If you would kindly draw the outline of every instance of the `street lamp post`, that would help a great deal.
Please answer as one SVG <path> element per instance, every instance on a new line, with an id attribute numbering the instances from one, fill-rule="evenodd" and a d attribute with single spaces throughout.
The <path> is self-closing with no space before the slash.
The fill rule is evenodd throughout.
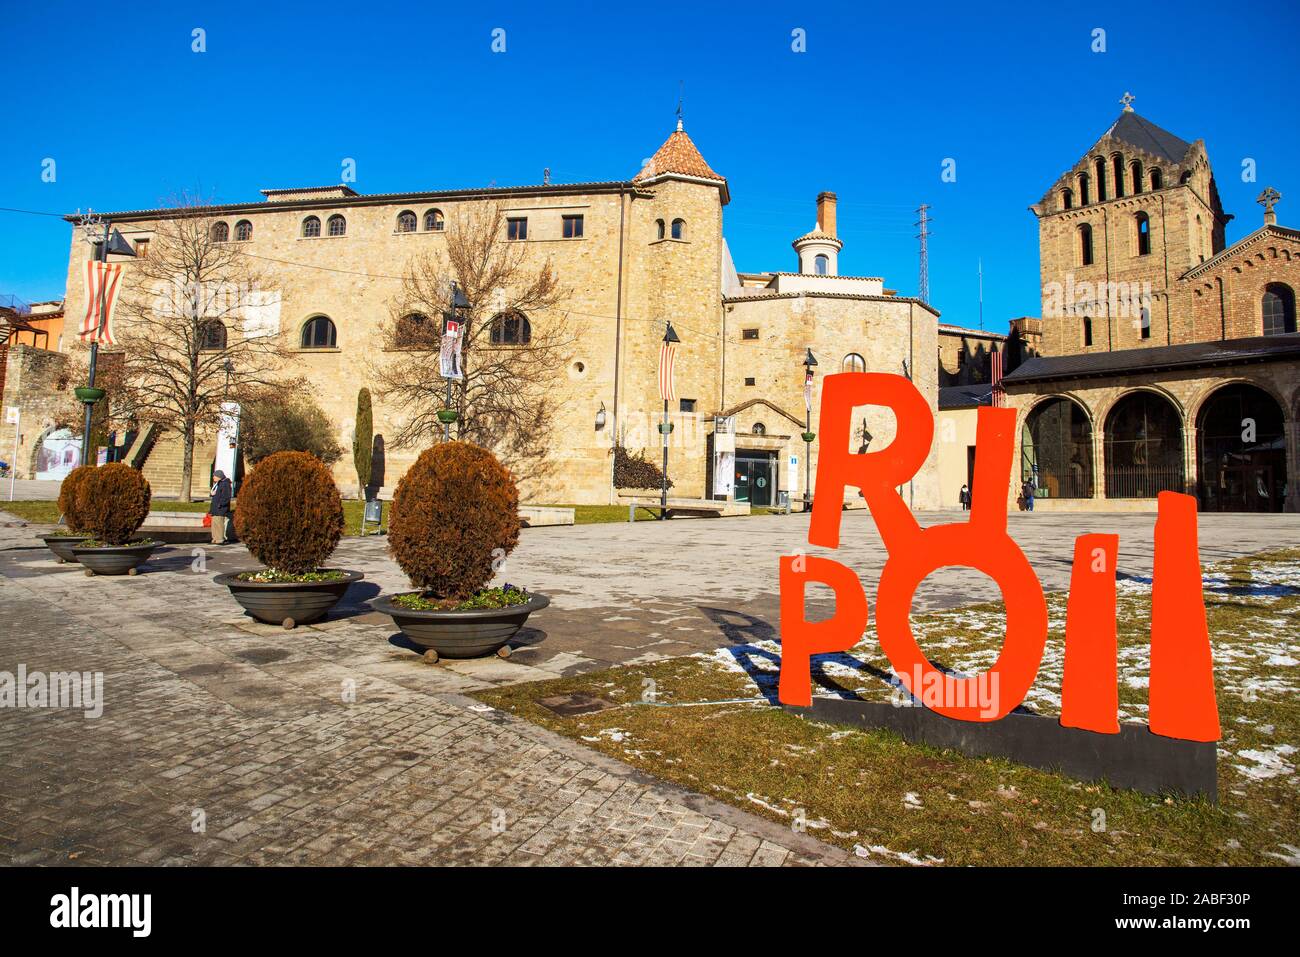
<path id="1" fill-rule="evenodd" d="M 464 322 L 458 318 L 462 312 L 469 310 L 471 305 L 454 280 L 451 284 L 451 293 L 450 310 L 444 314 L 444 335 L 447 335 L 449 323 L 458 323 L 456 335 L 460 335 Z M 446 375 L 447 369 L 443 369 L 445 384 L 445 407 L 437 413 L 437 417 L 444 427 L 444 442 L 450 441 L 450 425 L 457 420 L 458 415 L 452 404 L 452 382 L 456 375 Z M 451 371 L 463 376 L 463 372 L 459 367 Z"/>
<path id="2" fill-rule="evenodd" d="M 669 421 L 669 402 L 666 391 L 663 403 L 663 420 L 659 428 L 662 441 L 661 511 L 658 520 L 665 520 L 667 515 L 667 507 L 668 437 L 674 427 Z M 668 321 L 663 339 L 665 348 L 681 341 Z M 661 376 L 667 375 L 671 377 L 671 359 L 664 359 L 670 364 L 668 369 L 661 369 Z"/>
<path id="3" fill-rule="evenodd" d="M 98 301 L 96 329 L 90 345 L 87 386 L 75 390 L 84 405 L 84 412 L 81 460 L 83 466 L 89 464 L 93 405 L 104 397 L 104 391 L 95 386 L 99 336 L 103 334 L 107 318 L 107 277 L 101 275 L 98 284 Z M 92 213 L 81 219 L 80 225 L 87 233 L 90 242 L 97 242 L 96 262 L 107 264 L 110 251 L 116 255 L 135 256 L 134 251 L 119 234 L 112 230 L 110 221 L 104 221 L 102 238 L 96 241 L 92 230 L 99 224 L 99 218 Z"/>
<path id="4" fill-rule="evenodd" d="M 818 363 L 808 347 L 804 361 L 805 379 L 806 428 L 802 436 L 805 443 L 805 485 L 803 497 L 804 511 L 808 512 L 811 506 L 810 484 L 811 480 L 811 444 L 817 435 L 811 430 L 811 409 L 812 397 L 813 369 Z"/>

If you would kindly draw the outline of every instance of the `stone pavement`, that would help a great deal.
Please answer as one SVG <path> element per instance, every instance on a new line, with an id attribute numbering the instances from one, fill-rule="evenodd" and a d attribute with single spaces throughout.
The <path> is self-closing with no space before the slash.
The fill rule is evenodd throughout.
<path id="1" fill-rule="evenodd" d="M 407 586 L 380 538 L 344 540 L 336 562 L 366 573 L 328 620 L 290 633 L 246 619 L 213 574 L 254 565 L 242 547 L 165 549 L 135 578 L 85 578 L 77 566 L 57 566 L 35 538 L 38 526 L 16 527 L 0 512 L 0 670 L 103 672 L 104 715 L 87 719 L 79 711 L 0 709 L 0 862 L 29 863 L 845 863 L 847 852 L 666 783 L 463 696 L 473 689 L 704 650 L 770 635 L 776 618 L 775 556 L 805 542 L 806 517 L 798 515 L 529 529 L 506 566 L 505 578 L 553 595 L 554 605 L 536 617 L 511 659 L 425 665 L 366 600 Z M 1150 575 L 1152 516 L 1065 516 L 1011 515 L 1011 528 L 1049 589 L 1067 585 L 1073 535 L 1090 530 L 1120 530 L 1122 573 Z M 1208 515 L 1201 519 L 1202 560 L 1209 561 L 1300 541 L 1300 516 Z M 949 606 L 995 596 L 996 587 L 975 572 L 950 569 L 935 574 L 919 591 L 917 608 Z M 839 558 L 874 585 L 884 554 L 867 512 L 847 513 Z M 925 522 L 961 519 L 959 514 L 925 516 Z"/>

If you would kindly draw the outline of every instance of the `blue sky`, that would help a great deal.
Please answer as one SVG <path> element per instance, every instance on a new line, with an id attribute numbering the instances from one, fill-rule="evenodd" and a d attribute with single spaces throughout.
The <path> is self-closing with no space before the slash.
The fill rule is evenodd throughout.
<path id="1" fill-rule="evenodd" d="M 679 81 L 685 84 L 686 128 L 712 166 L 729 179 L 733 199 L 725 214 L 725 232 L 740 270 L 794 269 L 790 240 L 812 226 L 816 192 L 830 188 L 840 197 L 841 273 L 882 276 L 903 295 L 917 292 L 916 206 L 931 205 L 931 298 L 946 322 L 977 325 L 977 261 L 983 259 L 985 326 L 1004 330 L 1007 318 L 1039 311 L 1036 223 L 1027 209 L 1119 115 L 1121 93 L 1133 91 L 1138 113 L 1187 140 L 1205 138 L 1235 240 L 1262 222 L 1255 196 L 1269 183 L 1300 207 L 1300 130 L 1289 85 L 1271 67 L 1289 63 L 1300 17 L 1293 4 L 1183 2 L 1174 16 L 1158 5 L 1093 3 L 1062 11 L 1053 4 L 796 4 L 431 4 L 47 3 L 6 6 L 0 51 L 8 76 L 0 170 L 0 206 L 54 212 L 145 208 L 188 188 L 223 201 L 257 200 L 262 188 L 336 183 L 344 157 L 355 158 L 361 193 L 537 183 L 548 166 L 556 183 L 630 178 L 673 128 Z M 0 212 L 0 291 L 34 301 L 63 295 L 70 228 L 58 219 Z M 206 30 L 207 53 L 191 52 L 194 28 Z M 944 159 L 956 160 L 956 183 L 940 181 Z M 791 51 L 794 29 L 806 30 L 806 53 Z M 505 29 L 506 53 L 490 50 L 495 28 Z M 1255 160 L 1257 182 L 1242 182 L 1242 161 Z M 45 158 L 56 160 L 56 182 L 40 178 Z M 1090 50 L 1097 28 L 1105 29 L 1105 53 Z M 1282 223 L 1297 222 L 1285 199 L 1278 209 Z"/>

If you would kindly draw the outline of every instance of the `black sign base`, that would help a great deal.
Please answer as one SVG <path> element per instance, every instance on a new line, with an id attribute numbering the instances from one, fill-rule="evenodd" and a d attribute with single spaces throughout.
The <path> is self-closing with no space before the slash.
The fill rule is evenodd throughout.
<path id="1" fill-rule="evenodd" d="M 890 703 L 824 698 L 815 698 L 811 708 L 785 706 L 790 711 L 822 722 L 892 730 L 910 742 L 954 749 L 970 756 L 994 756 L 1090 782 L 1098 781 L 1147 793 L 1202 797 L 1217 804 L 1217 745 L 1165 737 L 1151 733 L 1145 724 L 1121 724 L 1119 734 L 1102 734 L 1062 726 L 1057 718 L 1014 712 L 995 722 L 971 722 L 947 718 L 919 705 L 897 706 Z"/>

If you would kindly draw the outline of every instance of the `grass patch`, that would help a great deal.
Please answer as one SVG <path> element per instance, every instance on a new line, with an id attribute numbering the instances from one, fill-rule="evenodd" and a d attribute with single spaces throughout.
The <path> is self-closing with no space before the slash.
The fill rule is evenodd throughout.
<path id="1" fill-rule="evenodd" d="M 1300 611 L 1300 548 L 1227 562 L 1206 571 L 1205 596 L 1213 647 L 1223 740 L 1219 747 L 1219 804 L 1154 796 L 1081 782 L 1000 759 L 984 759 L 907 743 L 895 735 L 815 723 L 768 705 L 765 694 L 774 692 L 780 645 L 765 640 L 697 656 L 479 692 L 479 699 L 580 741 L 646 771 L 789 825 L 802 820 L 808 833 L 884 862 L 955 865 L 1276 865 L 1299 862 L 1300 792 L 1294 765 L 1300 722 L 1296 619 Z M 926 654 L 970 674 L 991 665 L 1002 637 L 1000 604 L 986 604 L 912 618 Z M 1124 579 L 1118 598 L 1120 705 L 1125 720 L 1145 720 L 1150 583 Z M 893 689 L 866 668 L 888 668 L 871 631 L 850 655 L 820 656 L 817 693 L 852 692 L 886 701 Z M 1026 703 L 1039 713 L 1058 714 L 1066 596 L 1049 595 L 1050 634 L 1042 668 Z M 564 719 L 534 703 L 540 697 L 580 691 L 621 705 L 613 709 Z M 655 704 L 640 703 L 650 680 Z"/>
<path id="2" fill-rule="evenodd" d="M 575 512 L 574 525 L 621 522 L 627 523 L 628 505 L 560 505 L 551 507 L 573 508 Z M 643 508 L 638 507 L 635 514 L 635 521 L 650 521 L 657 520 L 657 515 Z M 761 515 L 776 514 L 775 510 L 764 507 L 756 507 L 751 509 L 751 515 Z"/>
<path id="3" fill-rule="evenodd" d="M 60 514 L 56 501 L 0 501 L 0 511 L 8 512 L 26 521 L 37 524 L 54 524 L 58 522 Z M 364 505 L 360 500 L 344 498 L 343 505 L 345 524 L 345 535 L 352 536 L 360 535 L 361 520 L 364 514 Z M 209 504 L 205 501 L 186 503 L 156 499 L 150 504 L 153 511 L 170 511 L 206 514 Z M 391 506 L 391 502 L 383 502 L 384 527 L 386 528 Z"/>

